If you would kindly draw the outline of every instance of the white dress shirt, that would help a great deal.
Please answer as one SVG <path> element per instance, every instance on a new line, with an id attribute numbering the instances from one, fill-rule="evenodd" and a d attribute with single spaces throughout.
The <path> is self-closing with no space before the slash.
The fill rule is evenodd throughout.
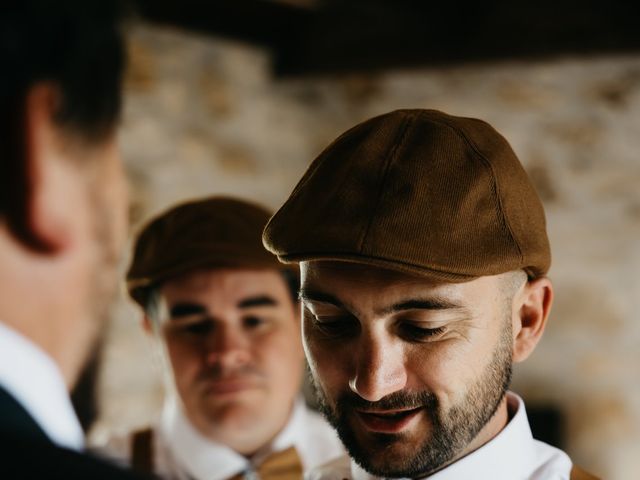
<path id="1" fill-rule="evenodd" d="M 301 460 L 304 472 L 330 460 L 344 455 L 345 451 L 335 432 L 318 413 L 312 411 L 307 407 L 302 399 L 298 399 L 295 403 L 289 422 L 270 445 L 258 452 L 249 459 L 222 444 L 213 442 L 202 435 L 191 424 L 176 401 L 168 401 L 165 406 L 160 424 L 153 428 L 154 472 L 164 478 L 180 480 L 223 480 L 240 473 L 254 471 L 269 454 L 287 449 L 294 446 Z M 131 443 L 130 436 L 125 438 L 112 438 L 102 452 L 112 458 L 129 461 Z"/>
<path id="2" fill-rule="evenodd" d="M 569 480 L 572 463 L 569 457 L 561 450 L 533 438 L 522 399 L 509 391 L 506 398 L 511 420 L 499 434 L 483 446 L 441 470 L 425 478 L 433 480 Z M 309 472 L 306 476 L 306 480 L 374 480 L 379 478 L 369 474 L 345 456 Z"/>
<path id="3" fill-rule="evenodd" d="M 57 365 L 50 356 L 27 338 L 0 321 L 0 386 L 8 392 L 31 416 L 51 440 L 59 446 L 80 451 L 84 448 L 84 435 L 71 403 L 63 377 Z"/>

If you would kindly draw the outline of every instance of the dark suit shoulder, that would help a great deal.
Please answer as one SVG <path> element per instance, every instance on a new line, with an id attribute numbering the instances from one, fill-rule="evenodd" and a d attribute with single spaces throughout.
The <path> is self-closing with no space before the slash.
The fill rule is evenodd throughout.
<path id="1" fill-rule="evenodd" d="M 40 440 L 46 440 L 47 436 L 38 424 L 15 398 L 0 386 L 0 434 L 4 435 L 8 434 L 17 435 Z"/>
<path id="2" fill-rule="evenodd" d="M 2 466 L 2 478 L 11 479 L 35 478 L 60 479 L 84 479 L 101 480 L 105 479 L 124 480 L 141 480 L 149 477 L 143 477 L 110 464 L 93 456 L 58 447 L 50 442 L 16 437 L 0 434 L 0 462 Z"/>
<path id="3" fill-rule="evenodd" d="M 147 478 L 121 469 L 95 457 L 56 446 L 47 436 L 37 423 L 19 403 L 5 390 L 0 387 L 0 478 L 5 479 L 76 479 L 91 480 L 114 479 L 131 480 Z"/>

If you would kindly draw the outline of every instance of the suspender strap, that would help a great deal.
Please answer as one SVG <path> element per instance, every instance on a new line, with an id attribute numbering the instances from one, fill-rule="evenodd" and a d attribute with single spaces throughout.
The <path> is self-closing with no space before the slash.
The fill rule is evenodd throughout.
<path id="1" fill-rule="evenodd" d="M 570 479 L 573 480 L 600 480 L 599 478 L 592 475 L 583 470 L 579 467 L 575 465 L 573 465 L 571 472 Z"/>
<path id="2" fill-rule="evenodd" d="M 154 467 L 153 452 L 153 433 L 151 428 L 137 431 L 132 434 L 131 449 L 131 466 L 133 470 L 146 474 L 153 474 Z"/>

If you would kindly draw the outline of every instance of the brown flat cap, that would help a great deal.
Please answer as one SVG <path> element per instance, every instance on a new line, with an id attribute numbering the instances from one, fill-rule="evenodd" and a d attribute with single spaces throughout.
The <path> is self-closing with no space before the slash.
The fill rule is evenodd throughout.
<path id="1" fill-rule="evenodd" d="M 127 275 L 127 287 L 132 298 L 144 308 L 150 288 L 170 278 L 196 268 L 207 267 L 283 268 L 277 259 L 263 247 L 261 240 L 262 231 L 271 214 L 265 209 L 253 203 L 228 197 L 212 197 L 180 204 L 152 219 L 140 232 L 135 242 L 133 260 Z"/>
<path id="2" fill-rule="evenodd" d="M 543 207 L 527 175 L 507 141 L 487 123 L 477 119 L 457 117 L 433 110 L 399 110 L 367 120 L 347 131 L 322 152 L 311 165 L 286 202 L 269 222 L 263 235 L 263 244 L 284 263 L 326 259 L 358 262 L 452 282 L 463 282 L 478 277 L 522 269 L 532 277 L 544 275 L 550 266 L 550 253 Z"/>

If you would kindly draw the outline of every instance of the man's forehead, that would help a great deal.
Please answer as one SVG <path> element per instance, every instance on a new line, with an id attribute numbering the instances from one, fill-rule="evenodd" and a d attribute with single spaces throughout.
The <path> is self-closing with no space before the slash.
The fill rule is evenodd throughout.
<path id="1" fill-rule="evenodd" d="M 462 302 L 466 299 L 471 301 L 475 298 L 481 299 L 489 293 L 498 292 L 503 274 L 492 276 L 485 276 L 476 278 L 467 282 L 448 282 L 355 262 L 319 260 L 300 262 L 302 297 L 309 292 L 335 295 L 341 297 L 352 295 L 369 294 L 380 296 L 384 294 L 390 297 L 403 297 L 415 295 L 445 298 Z"/>
<path id="2" fill-rule="evenodd" d="M 385 283 L 392 284 L 397 283 L 411 285 L 411 284 L 420 285 L 427 287 L 435 287 L 441 285 L 447 285 L 447 282 L 439 281 L 431 278 L 384 268 L 363 263 L 327 260 L 314 260 L 310 261 L 300 262 L 301 278 L 302 283 L 321 283 L 325 279 L 337 279 L 347 281 L 353 280 L 363 283 Z"/>

